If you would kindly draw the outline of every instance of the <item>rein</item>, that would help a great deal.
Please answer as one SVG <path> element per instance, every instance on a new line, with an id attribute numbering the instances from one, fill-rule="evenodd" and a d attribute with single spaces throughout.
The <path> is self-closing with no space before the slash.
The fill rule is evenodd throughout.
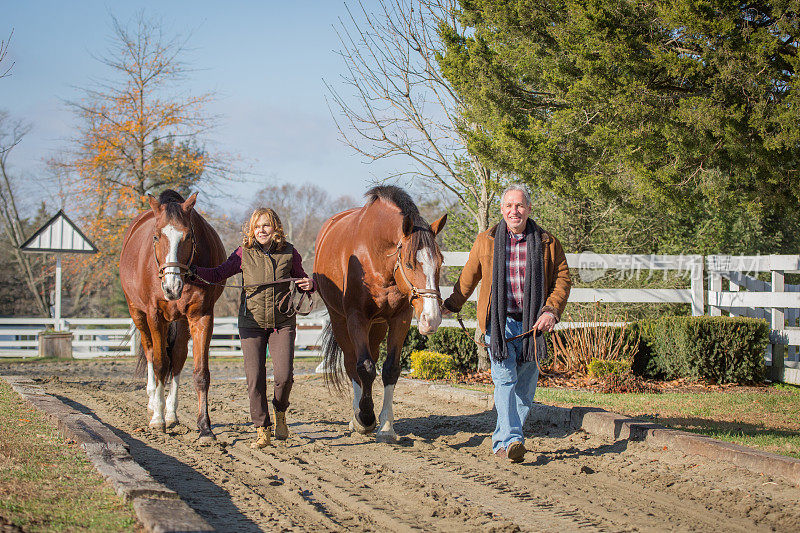
<path id="1" fill-rule="evenodd" d="M 259 284 L 232 284 L 213 282 L 208 281 L 194 274 L 191 280 L 196 280 L 208 285 L 220 286 L 224 288 L 247 289 L 256 289 L 284 283 L 290 283 L 290 288 L 286 295 L 278 302 L 277 308 L 280 312 L 289 316 L 293 314 L 308 314 L 300 311 L 301 307 L 306 299 L 314 306 L 310 292 L 300 291 L 297 287 L 296 282 L 306 278 L 299 278 L 295 277 L 287 278 L 283 278 L 272 281 Z M 295 297 L 300 292 L 300 297 L 295 304 Z"/>
<path id="2" fill-rule="evenodd" d="M 402 248 L 402 241 L 398 242 L 395 251 L 387 255 L 387 257 L 397 254 L 397 259 L 393 270 L 393 274 L 395 277 L 398 270 L 399 270 L 403 280 L 410 289 L 410 302 L 417 298 L 429 298 L 436 299 L 440 306 L 442 304 L 442 300 L 440 292 L 438 289 L 430 289 L 426 288 L 420 289 L 413 285 L 413 284 L 409 279 L 402 264 L 402 254 L 400 253 Z"/>
<path id="3" fill-rule="evenodd" d="M 537 328 L 533 327 L 527 331 L 511 337 L 505 338 L 505 342 L 507 343 L 535 332 Z M 534 349 L 534 358 L 539 370 L 540 375 L 547 375 L 547 373 L 542 369 L 539 361 L 538 350 L 536 343 L 533 343 Z M 469 335 L 469 333 L 462 320 L 460 313 L 456 313 L 456 318 L 463 332 Z M 473 337 L 474 342 L 485 349 L 489 349 L 489 345 L 476 338 Z"/>

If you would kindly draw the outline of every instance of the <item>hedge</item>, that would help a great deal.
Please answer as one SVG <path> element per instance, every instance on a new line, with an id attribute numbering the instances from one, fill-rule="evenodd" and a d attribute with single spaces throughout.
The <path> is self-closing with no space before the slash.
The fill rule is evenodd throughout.
<path id="1" fill-rule="evenodd" d="M 411 352 L 428 350 L 452 355 L 455 372 L 464 373 L 474 372 L 477 368 L 477 347 L 474 341 L 474 329 L 468 329 L 465 333 L 461 328 L 441 327 L 431 335 L 426 337 L 420 334 L 415 326 L 411 326 L 401 351 L 400 363 L 402 368 L 411 369 Z M 381 359 L 385 358 L 386 350 L 384 342 L 381 346 Z"/>
<path id="2" fill-rule="evenodd" d="M 635 329 L 640 336 L 640 351 L 634 362 L 634 371 L 649 377 L 672 379 L 683 377 L 708 380 L 715 383 L 745 383 L 762 381 L 765 373 L 764 355 L 769 339 L 769 325 L 763 320 L 739 317 L 666 317 L 638 322 Z"/>

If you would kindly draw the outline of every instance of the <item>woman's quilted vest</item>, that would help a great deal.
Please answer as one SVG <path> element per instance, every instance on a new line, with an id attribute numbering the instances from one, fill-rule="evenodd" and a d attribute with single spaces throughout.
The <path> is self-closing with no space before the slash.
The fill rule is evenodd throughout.
<path id="1" fill-rule="evenodd" d="M 288 315 L 278 309 L 278 305 L 288 293 L 290 288 L 290 282 L 258 288 L 242 289 L 238 321 L 238 328 L 278 328 L 296 324 L 296 318 L 295 314 Z M 242 247 L 242 260 L 241 265 L 243 285 L 252 285 L 261 284 L 279 279 L 291 277 L 292 263 L 294 247 L 287 242 L 280 250 L 274 250 L 274 244 L 265 253 L 257 244 L 250 248 Z"/>

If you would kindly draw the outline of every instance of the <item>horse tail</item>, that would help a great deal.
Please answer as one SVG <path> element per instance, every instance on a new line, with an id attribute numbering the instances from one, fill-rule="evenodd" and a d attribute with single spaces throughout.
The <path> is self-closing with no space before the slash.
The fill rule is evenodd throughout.
<path id="1" fill-rule="evenodd" d="M 165 380 L 173 378 L 173 350 L 175 346 L 178 335 L 178 321 L 169 322 L 168 329 L 166 342 L 167 340 L 166 358 L 165 362 L 167 367 L 167 372 Z"/>
<path id="2" fill-rule="evenodd" d="M 146 374 L 147 362 L 144 349 L 141 343 L 139 335 L 134 334 L 131 342 L 135 342 L 135 348 L 137 360 L 137 364 L 134 373 L 134 377 L 139 378 L 144 377 Z"/>
<path id="3" fill-rule="evenodd" d="M 332 388 L 338 391 L 342 391 L 343 373 L 343 352 L 337 342 L 332 329 L 332 323 L 328 321 L 322 332 L 320 342 L 323 354 L 323 368 L 325 383 L 328 388 Z"/>

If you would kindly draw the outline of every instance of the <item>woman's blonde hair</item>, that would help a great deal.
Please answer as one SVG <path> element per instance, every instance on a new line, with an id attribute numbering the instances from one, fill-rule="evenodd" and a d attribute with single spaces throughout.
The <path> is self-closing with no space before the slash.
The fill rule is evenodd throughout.
<path id="1" fill-rule="evenodd" d="M 254 235 L 254 227 L 260 218 L 266 216 L 270 224 L 274 230 L 272 237 L 272 241 L 279 250 L 286 241 L 286 239 L 282 224 L 276 212 L 272 208 L 259 207 L 254 210 L 248 221 L 243 225 L 243 234 L 242 245 L 246 248 L 251 248 L 257 242 Z"/>

